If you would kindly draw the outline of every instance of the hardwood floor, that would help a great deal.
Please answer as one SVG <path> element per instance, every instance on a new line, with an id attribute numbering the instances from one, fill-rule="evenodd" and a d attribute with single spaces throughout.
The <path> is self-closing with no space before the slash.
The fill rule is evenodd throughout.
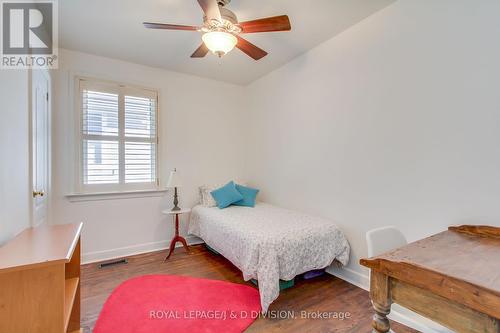
<path id="1" fill-rule="evenodd" d="M 270 310 L 285 311 L 294 311 L 298 318 L 292 319 L 282 319 L 260 318 L 253 323 L 246 332 L 318 332 L 359 333 L 371 331 L 371 322 L 372 310 L 368 292 L 326 273 L 325 275 L 308 281 L 301 280 L 297 281 L 294 287 L 281 292 L 280 297 L 271 305 Z M 167 262 L 162 262 L 167 252 L 163 251 L 138 255 L 129 257 L 129 263 L 100 269 L 94 264 L 83 265 L 81 272 L 82 326 L 85 332 L 91 332 L 97 319 L 103 304 L 114 288 L 127 279 L 137 276 L 149 274 L 175 274 L 222 280 L 253 285 L 248 282 L 244 282 L 240 271 L 227 260 L 221 256 L 217 256 L 211 253 L 202 245 L 190 246 L 191 254 L 187 253 L 179 247 Z M 301 318 L 302 311 L 307 311 L 312 317 L 318 312 L 342 312 L 351 314 L 349 319 L 327 319 Z M 397 333 L 418 332 L 397 323 L 392 322 L 392 329 Z"/>

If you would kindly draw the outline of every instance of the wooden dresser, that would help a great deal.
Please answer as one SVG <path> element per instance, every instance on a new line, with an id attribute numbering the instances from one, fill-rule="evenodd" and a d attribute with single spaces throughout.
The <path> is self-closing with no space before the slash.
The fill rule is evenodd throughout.
<path id="1" fill-rule="evenodd" d="M 19 333 L 50 333 L 81 332 L 80 327 L 80 236 L 82 224 L 74 224 L 43 226 L 27 229 L 0 248 L 0 332 Z"/>

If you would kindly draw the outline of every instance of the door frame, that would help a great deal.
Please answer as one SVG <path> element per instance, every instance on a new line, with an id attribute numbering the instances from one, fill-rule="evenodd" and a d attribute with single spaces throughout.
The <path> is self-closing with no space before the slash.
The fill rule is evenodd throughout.
<path id="1" fill-rule="evenodd" d="M 28 192 L 30 205 L 30 215 L 29 213 L 31 227 L 36 227 L 39 225 L 35 223 L 34 209 L 33 186 L 33 174 L 34 166 L 33 153 L 34 149 L 33 144 L 33 122 L 34 118 L 33 113 L 34 109 L 33 92 L 33 71 L 37 71 L 43 75 L 47 81 L 47 90 L 48 94 L 47 109 L 47 160 L 47 189 L 44 189 L 46 193 L 46 207 L 47 211 L 45 220 L 47 224 L 51 224 L 52 190 L 52 120 L 52 105 L 52 82 L 50 73 L 48 69 L 30 69 L 28 76 L 28 88 L 29 114 L 28 118 L 29 126 L 29 175 Z"/>

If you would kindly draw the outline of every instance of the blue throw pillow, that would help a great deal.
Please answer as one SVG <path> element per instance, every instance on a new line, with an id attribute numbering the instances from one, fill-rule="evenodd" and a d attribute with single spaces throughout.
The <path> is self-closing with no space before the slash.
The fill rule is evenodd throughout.
<path id="1" fill-rule="evenodd" d="M 243 200 L 243 196 L 236 189 L 235 185 L 233 180 L 224 186 L 211 192 L 210 192 L 217 204 L 217 207 L 221 209 L 225 208 L 238 201 Z"/>
<path id="2" fill-rule="evenodd" d="M 235 186 L 237 191 L 243 196 L 243 199 L 232 204 L 234 205 L 241 206 L 254 207 L 255 205 L 256 197 L 260 190 L 236 184 Z"/>

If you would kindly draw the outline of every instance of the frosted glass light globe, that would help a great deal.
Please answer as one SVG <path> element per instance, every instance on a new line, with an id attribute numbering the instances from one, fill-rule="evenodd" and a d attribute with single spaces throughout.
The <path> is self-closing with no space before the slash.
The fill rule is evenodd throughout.
<path id="1" fill-rule="evenodd" d="M 218 55 L 219 57 L 229 52 L 234 48 L 237 43 L 237 38 L 232 34 L 226 32 L 220 31 L 214 31 L 203 34 L 202 39 L 205 44 L 209 50 Z"/>

